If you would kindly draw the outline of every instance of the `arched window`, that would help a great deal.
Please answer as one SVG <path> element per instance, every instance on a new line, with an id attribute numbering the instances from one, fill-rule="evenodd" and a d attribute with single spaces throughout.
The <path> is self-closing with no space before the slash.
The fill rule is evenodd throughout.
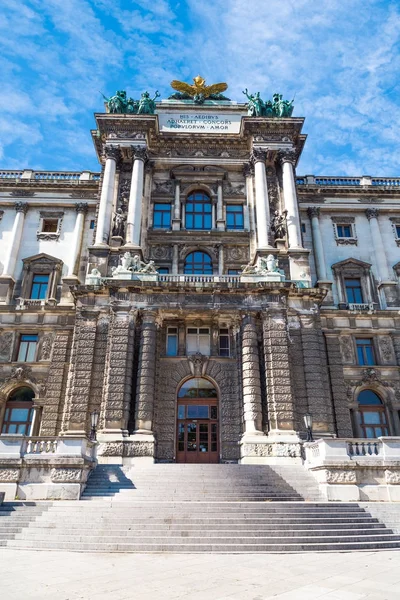
<path id="1" fill-rule="evenodd" d="M 178 398 L 215 398 L 218 396 L 217 391 L 214 386 L 211 382 L 203 378 L 198 377 L 196 378 L 192 378 L 183 383 L 178 393 Z"/>
<path id="2" fill-rule="evenodd" d="M 186 229 L 209 230 L 212 228 L 212 205 L 210 197 L 204 191 L 197 191 L 192 193 L 187 197 L 186 204 L 186 212 L 185 225 Z"/>
<path id="3" fill-rule="evenodd" d="M 213 271 L 211 258 L 208 254 L 199 251 L 195 251 L 187 255 L 184 266 L 184 274 L 197 274 L 212 275 Z"/>
<path id="4" fill-rule="evenodd" d="M 3 434 L 19 434 L 28 435 L 33 416 L 33 400 L 35 395 L 32 389 L 25 387 L 20 387 L 12 392 L 6 404 L 5 412 L 1 432 Z"/>
<path id="5" fill-rule="evenodd" d="M 372 390 L 367 389 L 360 392 L 358 396 L 359 412 L 358 410 L 359 426 L 362 433 L 362 437 L 371 438 L 388 435 L 388 428 L 387 419 L 384 406 L 378 395 Z"/>

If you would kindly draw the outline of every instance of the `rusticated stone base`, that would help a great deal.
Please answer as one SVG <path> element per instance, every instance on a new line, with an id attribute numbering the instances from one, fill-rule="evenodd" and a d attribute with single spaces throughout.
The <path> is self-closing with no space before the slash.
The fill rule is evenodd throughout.
<path id="1" fill-rule="evenodd" d="M 302 464 L 301 451 L 301 442 L 294 436 L 292 441 L 285 440 L 277 441 L 273 441 L 267 436 L 243 436 L 240 445 L 240 464 Z"/>
<path id="2" fill-rule="evenodd" d="M 121 440 L 108 441 L 105 439 L 99 440 L 97 455 L 98 462 L 101 464 L 134 464 L 153 463 L 155 451 L 155 440 L 153 435 L 138 434 L 134 434 Z"/>

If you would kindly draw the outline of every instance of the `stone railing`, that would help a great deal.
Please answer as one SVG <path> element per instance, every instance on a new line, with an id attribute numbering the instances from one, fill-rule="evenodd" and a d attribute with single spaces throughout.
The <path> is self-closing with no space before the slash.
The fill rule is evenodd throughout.
<path id="1" fill-rule="evenodd" d="M 174 275 L 170 274 L 158 274 L 157 281 L 164 282 L 191 283 L 217 283 L 219 282 L 224 283 L 235 283 L 240 282 L 240 275 L 194 275 L 178 274 Z"/>
<path id="2" fill-rule="evenodd" d="M 374 303 L 349 303 L 347 308 L 351 311 L 356 312 L 363 312 L 374 311 Z"/>
<path id="3" fill-rule="evenodd" d="M 75 172 L 65 172 L 59 171 L 55 172 L 49 171 L 35 171 L 31 170 L 17 171 L 5 170 L 0 172 L 0 180 L 2 179 L 13 180 L 21 182 L 38 182 L 36 181 L 53 183 L 62 182 L 73 182 L 77 183 L 85 181 L 98 181 L 100 178 L 100 173 L 90 172 L 91 171 Z"/>
<path id="4" fill-rule="evenodd" d="M 0 435 L 0 461 L 5 458 L 23 458 L 27 459 L 38 456 L 45 457 L 82 457 L 90 460 L 94 459 L 95 447 L 95 443 L 84 437 L 73 438 L 65 437 L 32 437 L 15 434 Z"/>
<path id="5" fill-rule="evenodd" d="M 400 186 L 400 177 L 373 177 L 369 176 L 355 177 L 337 177 L 321 176 L 308 175 L 304 176 L 300 176 L 295 179 L 298 186 L 304 185 L 345 187 L 364 186 L 395 187 Z"/>
<path id="6" fill-rule="evenodd" d="M 314 476 L 320 485 L 320 490 L 328 500 L 353 501 L 367 500 L 372 501 L 381 500 L 400 501 L 400 437 L 381 437 L 376 439 L 353 438 L 335 439 L 330 438 L 304 443 L 305 460 L 304 465 Z"/>

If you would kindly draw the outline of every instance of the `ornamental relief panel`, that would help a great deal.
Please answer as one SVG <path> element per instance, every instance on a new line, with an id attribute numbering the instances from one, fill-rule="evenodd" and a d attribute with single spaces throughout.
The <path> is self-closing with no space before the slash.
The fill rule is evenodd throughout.
<path id="1" fill-rule="evenodd" d="M 149 249 L 151 259 L 158 260 L 164 260 L 171 259 L 172 255 L 172 246 L 166 246 L 159 245 L 155 246 L 151 246 Z"/>
<path id="2" fill-rule="evenodd" d="M 249 260 L 249 252 L 247 247 L 238 246 L 234 246 L 232 247 L 225 247 L 226 259 L 226 260 L 239 261 L 244 261 L 244 263 Z"/>
<path id="3" fill-rule="evenodd" d="M 13 345 L 14 336 L 13 332 L 6 332 L 0 335 L 0 362 L 11 362 L 11 357 Z"/>
<path id="4" fill-rule="evenodd" d="M 382 361 L 386 364 L 396 364 L 392 342 L 389 336 L 378 336 L 378 342 L 379 350 Z"/>
<path id="5" fill-rule="evenodd" d="M 339 340 L 341 353 L 342 355 L 343 363 L 348 364 L 354 364 L 355 360 L 353 340 L 351 336 L 340 336 Z"/>
<path id="6" fill-rule="evenodd" d="M 153 193 L 156 195 L 172 195 L 174 192 L 174 181 L 170 179 L 161 181 L 153 179 Z"/>

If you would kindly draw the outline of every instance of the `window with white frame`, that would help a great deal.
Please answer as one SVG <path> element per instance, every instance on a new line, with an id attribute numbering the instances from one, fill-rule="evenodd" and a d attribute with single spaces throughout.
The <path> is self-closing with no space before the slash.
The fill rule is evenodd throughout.
<path id="1" fill-rule="evenodd" d="M 47 241 L 51 241 L 58 240 L 60 235 L 62 221 L 64 214 L 63 212 L 53 211 L 40 211 L 40 217 L 39 226 L 37 232 L 37 239 Z"/>
<path id="2" fill-rule="evenodd" d="M 357 245 L 357 240 L 355 224 L 355 218 L 346 216 L 337 216 L 331 217 L 332 221 L 335 239 L 338 245 Z"/>
<path id="3" fill-rule="evenodd" d="M 167 327 L 166 346 L 166 352 L 167 356 L 177 356 L 178 352 L 178 327 Z"/>
<path id="4" fill-rule="evenodd" d="M 187 327 L 186 344 L 186 349 L 187 355 L 192 355 L 198 353 L 208 356 L 210 355 L 210 329 L 203 327 Z"/>
<path id="5" fill-rule="evenodd" d="M 38 343 L 38 334 L 21 334 L 19 344 L 17 359 L 18 362 L 35 362 L 36 358 Z"/>
<path id="6" fill-rule="evenodd" d="M 378 303 L 378 298 L 371 273 L 371 264 L 352 258 L 350 258 L 332 265 L 332 269 L 335 276 L 339 303 L 339 308 L 346 308 L 352 310 L 357 310 L 361 309 L 370 310 L 374 308 Z"/>

